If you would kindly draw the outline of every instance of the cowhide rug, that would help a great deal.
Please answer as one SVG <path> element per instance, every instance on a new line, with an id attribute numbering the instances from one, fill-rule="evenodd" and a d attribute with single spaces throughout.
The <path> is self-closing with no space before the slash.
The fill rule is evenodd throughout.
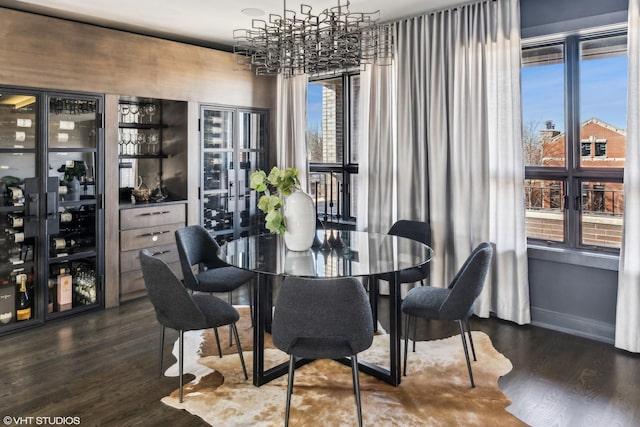
<path id="1" fill-rule="evenodd" d="M 504 409 L 512 403 L 498 388 L 497 379 L 512 370 L 511 362 L 494 349 L 488 335 L 474 330 L 473 335 L 478 361 L 471 363 L 477 388 L 471 388 L 459 335 L 436 341 L 417 342 L 416 352 L 409 354 L 408 376 L 402 378 L 401 386 L 394 387 L 361 372 L 360 379 L 364 426 L 522 426 L 526 425 Z M 177 389 L 161 401 L 172 407 L 185 410 L 201 418 L 213 426 L 283 426 L 284 420 L 287 376 L 282 377 L 260 387 L 253 387 L 251 380 L 252 356 L 252 333 L 247 308 L 239 309 L 243 315 L 238 325 L 249 379 L 245 381 L 235 346 L 229 347 L 228 328 L 219 328 L 224 357 L 219 358 L 213 332 L 209 330 L 185 333 L 184 372 L 195 375 L 195 379 L 184 386 L 184 402 L 179 404 Z M 318 360 L 296 370 L 290 421 L 290 426 L 357 426 L 356 406 L 353 392 L 350 367 L 331 360 Z M 388 335 L 375 335 L 373 346 L 359 355 L 359 359 L 388 366 Z M 288 355 L 272 347 L 268 334 L 266 338 L 265 366 L 269 367 L 288 360 Z M 178 376 L 177 362 L 166 371 L 165 376 Z M 172 353 L 177 358 L 177 340 Z"/>

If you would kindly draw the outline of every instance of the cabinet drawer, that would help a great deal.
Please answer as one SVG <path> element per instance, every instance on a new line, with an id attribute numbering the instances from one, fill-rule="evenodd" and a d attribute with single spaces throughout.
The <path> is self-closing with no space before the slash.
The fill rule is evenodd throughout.
<path id="1" fill-rule="evenodd" d="M 122 252 L 171 244 L 175 243 L 175 231 L 180 228 L 185 226 L 183 222 L 181 223 L 168 224 L 150 227 L 121 231 L 120 236 L 120 248 Z"/>
<path id="2" fill-rule="evenodd" d="M 142 270 L 139 269 L 120 274 L 120 292 L 121 300 L 126 300 L 128 295 L 133 294 L 134 297 L 141 296 L 136 293 L 141 293 L 141 291 L 146 291 Z M 179 262 L 168 264 L 178 277 L 182 280 L 181 268 Z"/>
<path id="3" fill-rule="evenodd" d="M 176 205 L 166 205 L 152 206 L 137 208 L 124 209 L 120 211 L 120 226 L 121 230 L 127 230 L 142 227 L 150 227 L 160 225 L 176 223 L 186 223 L 186 211 L 184 203 Z"/>
<path id="4" fill-rule="evenodd" d="M 176 244 L 171 244 L 167 245 L 162 245 L 147 248 L 152 254 L 152 255 L 164 261 L 169 264 L 179 262 L 179 256 Z M 120 265 L 120 270 L 122 273 L 138 269 L 140 269 L 139 250 L 133 250 L 129 251 L 121 252 Z"/>

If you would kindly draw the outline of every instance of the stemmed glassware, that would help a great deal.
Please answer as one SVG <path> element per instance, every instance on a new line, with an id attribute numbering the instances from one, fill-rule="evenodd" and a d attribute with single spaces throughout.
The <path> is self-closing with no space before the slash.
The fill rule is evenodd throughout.
<path id="1" fill-rule="evenodd" d="M 126 155 L 131 154 L 130 149 L 131 137 L 130 133 L 126 132 L 128 133 L 123 132 L 122 134 L 121 143 L 121 154 Z"/>
<path id="2" fill-rule="evenodd" d="M 156 107 L 155 104 L 153 104 L 149 103 L 151 104 L 146 104 L 145 109 L 146 114 L 150 115 L 149 116 L 149 123 L 152 123 L 153 121 L 153 116 L 156 111 Z"/>
<path id="3" fill-rule="evenodd" d="M 159 142 L 159 138 L 157 133 L 154 133 L 149 136 L 148 140 L 149 148 L 149 153 L 152 154 L 157 154 L 157 149 Z"/>
<path id="4" fill-rule="evenodd" d="M 121 123 L 125 123 L 129 114 L 129 105 L 127 104 L 119 104 L 120 120 Z"/>
<path id="5" fill-rule="evenodd" d="M 142 151 L 143 144 L 145 143 L 146 138 L 144 134 L 142 133 L 138 133 L 136 139 L 135 151 L 134 154 L 139 155 L 139 154 L 143 154 Z"/>
<path id="6" fill-rule="evenodd" d="M 136 104 L 132 104 L 129 106 L 129 110 L 131 117 L 130 123 L 137 123 L 138 119 L 138 117 L 137 116 L 140 110 L 139 106 Z"/>

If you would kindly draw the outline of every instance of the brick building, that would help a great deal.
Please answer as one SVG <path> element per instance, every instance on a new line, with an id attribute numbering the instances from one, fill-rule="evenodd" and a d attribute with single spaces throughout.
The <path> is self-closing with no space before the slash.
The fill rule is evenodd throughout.
<path id="1" fill-rule="evenodd" d="M 581 190 L 582 234 L 584 243 L 589 244 L 609 246 L 619 246 L 621 237 L 622 219 L 624 200 L 622 183 L 587 180 L 581 182 Z M 625 164 L 626 131 L 611 125 L 597 118 L 591 118 L 581 124 L 580 164 L 581 168 L 623 168 Z M 564 206 L 562 181 L 530 181 L 527 190 L 527 227 L 529 236 L 551 240 L 562 240 L 563 226 L 560 217 Z M 565 147 L 566 134 L 556 130 L 548 123 L 546 128 L 540 132 L 540 165 L 551 167 L 555 166 L 564 167 L 566 162 Z"/>

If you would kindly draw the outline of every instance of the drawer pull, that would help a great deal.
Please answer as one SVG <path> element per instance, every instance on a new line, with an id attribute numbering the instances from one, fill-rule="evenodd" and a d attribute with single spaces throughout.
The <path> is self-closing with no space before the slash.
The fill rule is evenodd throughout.
<path id="1" fill-rule="evenodd" d="M 171 252 L 171 250 L 164 250 L 162 251 L 154 252 L 150 255 L 154 256 L 157 256 L 166 254 Z"/>
<path id="2" fill-rule="evenodd" d="M 155 211 L 157 212 L 153 212 L 143 213 L 137 216 L 147 216 L 158 215 L 167 214 L 171 212 L 169 211 Z"/>
<path id="3" fill-rule="evenodd" d="M 160 231 L 145 233 L 138 236 L 139 237 L 156 237 L 156 236 L 172 232 L 169 230 L 165 230 L 167 231 Z"/>

